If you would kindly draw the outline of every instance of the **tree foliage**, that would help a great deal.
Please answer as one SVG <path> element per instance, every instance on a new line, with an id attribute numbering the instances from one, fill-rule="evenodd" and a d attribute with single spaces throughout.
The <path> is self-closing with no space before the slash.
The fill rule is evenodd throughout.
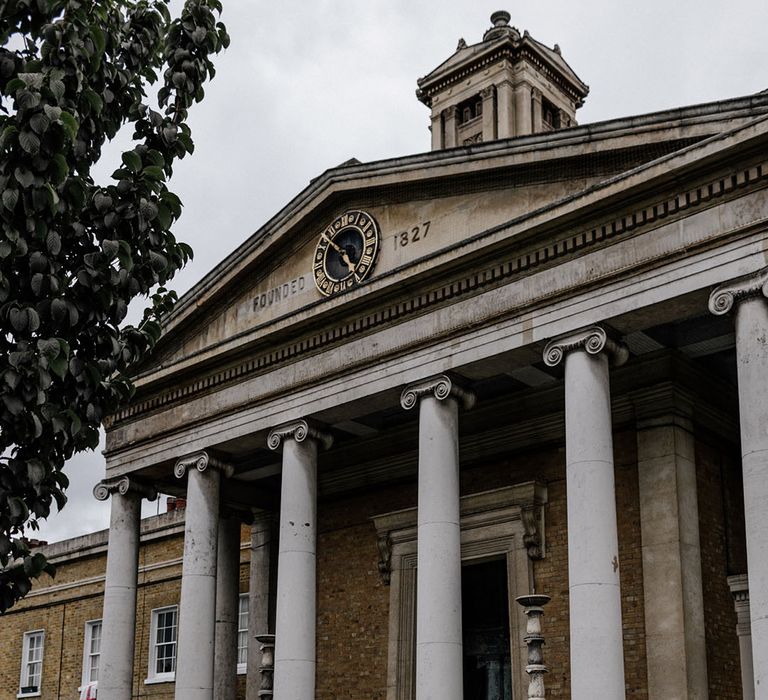
<path id="1" fill-rule="evenodd" d="M 74 453 L 97 447 L 100 421 L 130 397 L 133 389 L 125 371 L 152 349 L 160 333 L 159 320 L 176 299 L 164 286 L 193 255 L 189 246 L 176 240 L 169 229 L 181 213 L 181 200 L 165 186 L 176 160 L 192 153 L 193 145 L 187 120 L 189 107 L 204 97 L 203 83 L 215 75 L 211 57 L 230 42 L 224 26 L 216 20 L 222 9 L 218 0 L 186 0 L 180 15 L 172 19 L 165 0 L 0 0 L 0 337 L 0 613 L 29 592 L 32 578 L 52 569 L 41 554 L 30 552 L 23 535 L 50 514 L 54 500 L 60 510 L 66 502 L 64 464 Z M 134 147 L 122 154 L 122 162 L 107 185 L 96 184 L 90 172 L 105 145 L 128 122 L 134 129 Z M 139 326 L 124 324 L 130 301 L 139 295 L 150 300 Z M 146 90 L 157 83 L 157 107 L 149 107 Z"/>

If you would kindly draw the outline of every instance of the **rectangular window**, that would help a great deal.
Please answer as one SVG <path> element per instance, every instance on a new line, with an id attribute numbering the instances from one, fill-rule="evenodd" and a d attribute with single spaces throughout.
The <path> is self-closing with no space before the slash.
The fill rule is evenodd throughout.
<path id="1" fill-rule="evenodd" d="M 82 683 L 82 687 L 98 681 L 99 673 L 100 651 L 102 632 L 102 620 L 86 621 L 84 641 Z"/>
<path id="2" fill-rule="evenodd" d="M 178 615 L 177 606 L 163 608 L 152 610 L 150 641 L 150 658 L 149 675 L 147 681 L 152 682 L 173 681 L 175 677 L 177 630 Z"/>
<path id="3" fill-rule="evenodd" d="M 248 594 L 242 594 L 239 599 L 238 622 L 238 636 L 237 669 L 238 673 L 246 673 L 248 641 L 248 629 L 249 601 Z"/>
<path id="4" fill-rule="evenodd" d="M 24 632 L 21 666 L 19 697 L 32 696 L 39 696 L 41 692 L 41 685 L 44 641 L 45 634 L 43 630 Z"/>

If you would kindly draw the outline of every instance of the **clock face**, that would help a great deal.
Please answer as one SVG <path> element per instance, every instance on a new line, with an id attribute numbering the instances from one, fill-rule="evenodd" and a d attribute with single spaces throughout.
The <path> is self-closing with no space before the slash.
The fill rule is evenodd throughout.
<path id="1" fill-rule="evenodd" d="M 315 252 L 313 264 L 314 279 L 318 290 L 325 296 L 330 296 L 361 284 L 370 274 L 375 264 L 378 252 L 380 236 L 378 226 L 374 218 L 364 211 L 351 210 L 338 217 L 321 233 Z"/>

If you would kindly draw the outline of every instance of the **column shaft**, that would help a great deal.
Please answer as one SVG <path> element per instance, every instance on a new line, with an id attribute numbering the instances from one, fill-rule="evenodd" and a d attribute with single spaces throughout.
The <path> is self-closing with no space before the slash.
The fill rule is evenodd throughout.
<path id="1" fill-rule="evenodd" d="M 103 611 L 103 631 L 100 662 L 99 696 L 105 700 L 132 700 L 134 646 L 136 619 L 136 598 L 138 574 L 141 499 L 133 495 L 125 495 L 115 492 L 112 497 Z"/>
<path id="2" fill-rule="evenodd" d="M 441 400 L 428 395 L 421 398 L 419 409 L 418 520 L 416 695 L 417 700 L 461 700 L 463 693 L 462 669 L 461 566 L 458 437 L 458 405 L 454 398 Z"/>
<path id="3" fill-rule="evenodd" d="M 533 133 L 531 95 L 531 87 L 525 83 L 521 83 L 515 86 L 515 136 L 519 136 L 528 135 Z"/>
<path id="4" fill-rule="evenodd" d="M 665 700 L 676 696 L 692 700 L 708 698 L 706 648 L 694 437 L 691 423 L 684 418 L 669 416 L 643 422 L 637 435 L 640 515 L 642 540 L 643 579 L 649 700 Z"/>
<path id="5" fill-rule="evenodd" d="M 580 348 L 567 354 L 565 360 L 566 432 L 566 461 L 570 618 L 571 696 L 574 700 L 585 700 L 600 697 L 615 699 L 625 698 L 622 625 L 618 555 L 618 544 L 608 366 L 607 356 L 603 353 L 592 355 Z"/>
<path id="6" fill-rule="evenodd" d="M 240 543 L 240 522 L 234 518 L 221 518 L 219 522 L 217 557 L 215 632 L 214 669 L 214 698 L 234 698 L 237 684 L 237 640 L 239 601 Z"/>
<path id="7" fill-rule="evenodd" d="M 195 468 L 190 468 L 188 474 L 186 517 L 179 620 L 178 655 L 175 696 L 177 700 L 213 700 L 215 616 L 216 598 L 216 573 L 218 534 L 220 473 L 211 467 L 202 472 Z"/>
<path id="8" fill-rule="evenodd" d="M 499 139 L 510 138 L 517 135 L 517 122 L 515 114 L 514 93 L 513 88 L 511 83 L 505 80 L 497 86 L 497 135 Z"/>
<path id="9" fill-rule="evenodd" d="M 270 561 L 272 514 L 257 518 L 251 529 L 251 550 L 249 596 L 249 633 L 246 693 L 246 700 L 259 700 L 259 692 L 261 685 L 259 670 L 261 663 L 260 643 L 255 639 L 259 635 L 269 633 Z"/>
<path id="10" fill-rule="evenodd" d="M 299 442 L 294 439 L 285 439 L 283 453 L 278 570 L 275 663 L 275 697 L 285 700 L 315 700 L 316 568 L 316 535 L 317 443 L 310 438 Z"/>
<path id="11" fill-rule="evenodd" d="M 741 300 L 736 309 L 736 341 L 745 509 L 745 515 L 752 642 L 752 658 L 754 667 L 755 697 L 762 698 L 768 694 L 768 518 L 764 515 L 768 496 L 768 304 L 762 295 Z"/>

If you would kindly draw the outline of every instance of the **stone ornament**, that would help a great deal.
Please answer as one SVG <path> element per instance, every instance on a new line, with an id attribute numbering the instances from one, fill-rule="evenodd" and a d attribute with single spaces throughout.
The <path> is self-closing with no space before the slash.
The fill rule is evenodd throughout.
<path id="1" fill-rule="evenodd" d="M 155 488 L 146 484 L 137 481 L 127 476 L 102 480 L 95 485 L 93 489 L 93 494 L 96 499 L 100 501 L 106 501 L 112 494 L 117 493 L 124 496 L 133 495 L 133 496 L 145 498 L 151 501 L 155 500 L 158 494 Z"/>
<path id="2" fill-rule="evenodd" d="M 423 396 L 431 394 L 437 399 L 441 401 L 451 397 L 455 399 L 464 408 L 468 410 L 474 406 L 475 400 L 475 394 L 460 387 L 447 375 L 440 375 L 406 386 L 401 395 L 400 402 L 403 409 L 408 410 L 414 407 Z"/>
<path id="3" fill-rule="evenodd" d="M 592 326 L 562 335 L 549 341 L 543 350 L 543 358 L 546 365 L 550 367 L 555 367 L 562 361 L 566 354 L 574 350 L 582 349 L 592 355 L 597 355 L 605 350 L 609 355 L 614 365 L 619 366 L 625 363 L 629 356 L 629 351 L 624 345 L 609 338 L 605 330 L 599 326 Z"/>
<path id="4" fill-rule="evenodd" d="M 541 621 L 544 611 L 544 607 L 551 599 L 548 595 L 532 594 L 518 597 L 515 600 L 523 607 L 527 620 L 526 634 L 524 639 L 528 648 L 528 656 L 526 670 L 529 676 L 528 700 L 545 700 L 545 695 L 544 675 L 549 671 L 543 660 L 543 652 L 544 638 L 542 632 Z"/>
<path id="5" fill-rule="evenodd" d="M 174 473 L 177 478 L 183 478 L 188 469 L 196 469 L 202 473 L 209 467 L 213 468 L 221 472 L 225 477 L 229 478 L 233 476 L 234 472 L 234 468 L 230 465 L 223 462 L 205 451 L 202 451 L 179 459 L 174 467 Z"/>
<path id="6" fill-rule="evenodd" d="M 708 306 L 711 313 L 715 315 L 724 315 L 732 311 L 735 303 L 749 297 L 762 296 L 768 298 L 768 266 L 753 274 L 747 275 L 725 283 L 716 288 L 710 295 Z"/>
<path id="7" fill-rule="evenodd" d="M 311 424 L 306 420 L 301 419 L 284 424 L 273 429 L 268 435 L 267 442 L 269 449 L 277 451 L 285 440 L 292 439 L 298 442 L 302 442 L 308 439 L 316 440 L 325 450 L 330 449 L 333 443 L 333 437 L 329 434 L 322 431 L 317 427 Z"/>

